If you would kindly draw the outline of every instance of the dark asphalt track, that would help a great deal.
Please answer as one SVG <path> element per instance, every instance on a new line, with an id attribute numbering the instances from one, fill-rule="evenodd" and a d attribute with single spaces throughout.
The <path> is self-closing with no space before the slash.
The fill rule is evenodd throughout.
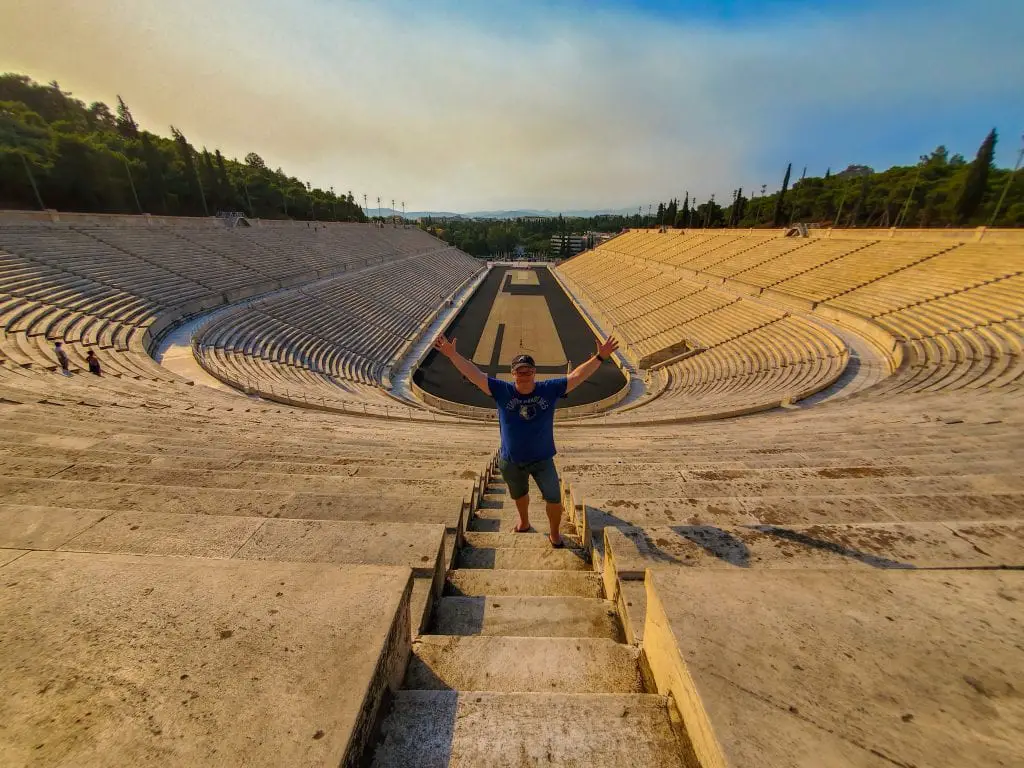
<path id="1" fill-rule="evenodd" d="M 596 350 L 596 340 L 593 332 L 547 269 L 535 269 L 540 286 L 510 285 L 505 290 L 516 293 L 541 293 L 545 297 L 567 358 L 577 365 L 591 356 Z M 495 298 L 503 287 L 508 268 L 495 267 L 445 331 L 446 335 L 458 337 L 458 351 L 468 358 L 476 348 L 482 334 Z M 450 401 L 482 407 L 493 407 L 493 400 L 467 381 L 444 357 L 432 349 L 414 374 L 414 381 L 425 391 Z M 611 362 L 605 362 L 592 377 L 559 403 L 557 407 L 564 408 L 597 401 L 616 393 L 625 383 L 625 378 L 619 368 Z M 507 371 L 493 364 L 480 367 L 490 375 Z M 542 365 L 538 373 L 559 372 L 565 369 L 549 371 Z"/>

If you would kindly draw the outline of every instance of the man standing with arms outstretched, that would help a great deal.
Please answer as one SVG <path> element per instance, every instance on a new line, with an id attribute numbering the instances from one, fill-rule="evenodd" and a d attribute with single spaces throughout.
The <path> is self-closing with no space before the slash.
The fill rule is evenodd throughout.
<path id="1" fill-rule="evenodd" d="M 533 477 L 544 497 L 549 525 L 549 541 L 556 549 L 564 546 L 560 533 L 562 509 L 559 479 L 553 460 L 556 453 L 553 430 L 555 407 L 557 400 L 572 391 L 592 375 L 618 348 L 618 342 L 611 336 L 598 345 L 597 353 L 564 377 L 538 382 L 536 378 L 536 364 L 531 356 L 521 353 L 511 363 L 514 384 L 488 376 L 473 363 L 456 352 L 456 339 L 449 340 L 442 334 L 435 339 L 434 348 L 448 358 L 459 372 L 485 393 L 494 398 L 498 412 L 501 440 L 499 467 L 518 511 L 519 521 L 513 530 L 520 533 L 529 530 L 529 477 Z"/>

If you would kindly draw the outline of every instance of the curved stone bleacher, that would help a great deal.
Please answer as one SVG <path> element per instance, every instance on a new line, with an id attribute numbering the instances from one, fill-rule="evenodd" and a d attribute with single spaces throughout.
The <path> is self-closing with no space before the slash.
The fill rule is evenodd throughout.
<path id="1" fill-rule="evenodd" d="M 660 396 L 626 413 L 608 415 L 609 420 L 675 419 L 700 418 L 761 410 L 800 400 L 828 386 L 841 375 L 850 356 L 844 342 L 829 330 L 792 315 L 789 311 L 714 287 L 669 264 L 644 258 L 646 237 L 621 236 L 605 246 L 563 264 L 558 269 L 572 286 L 589 298 L 595 314 L 625 342 L 626 349 L 641 367 L 664 365 L 663 374 L 669 379 Z M 701 258 L 721 249 L 706 237 L 695 238 L 689 251 L 699 250 Z M 722 237 L 731 255 L 741 250 L 736 237 Z M 660 257 L 678 261 L 683 251 L 677 247 L 669 254 L 662 249 Z"/>
<path id="2" fill-rule="evenodd" d="M 611 328 L 624 335 L 640 357 L 689 333 L 690 346 L 711 348 L 666 367 L 669 382 L 663 395 L 628 416 L 628 421 L 669 411 L 678 416 L 697 416 L 713 410 L 734 414 L 753 407 L 801 399 L 837 379 L 849 354 L 835 336 L 812 322 L 815 314 L 872 340 L 890 360 L 896 375 L 868 389 L 872 392 L 1003 386 L 1021 378 L 1021 321 L 1024 311 L 1021 277 L 1024 262 L 1018 245 L 972 241 L 974 232 L 872 236 L 871 232 L 813 233 L 811 238 L 767 236 L 759 232 L 688 233 L 637 231 L 623 234 L 598 249 L 565 263 L 559 268 L 590 297 Z M 733 338 L 720 317 L 742 306 L 748 295 L 768 319 L 772 311 L 786 315 Z M 701 343 L 701 318 L 688 326 L 673 302 L 693 302 L 695 312 L 714 307 L 706 302 L 714 295 L 725 309 L 706 313 L 709 329 Z M 790 315 L 790 311 L 804 313 L 804 320 Z"/>
<path id="3" fill-rule="evenodd" d="M 384 386 L 391 366 L 443 304 L 483 268 L 478 261 L 451 247 L 391 261 L 287 292 L 225 315 L 201 329 L 193 345 L 202 364 L 214 375 L 271 395 L 286 392 L 326 406 L 329 401 L 364 400 L 367 389 Z"/>
<path id="4" fill-rule="evenodd" d="M 189 304 L 224 303 L 230 274 L 218 293 L 188 277 L 191 267 L 131 270 L 185 240 L 234 260 L 253 244 L 252 270 L 282 285 L 293 278 L 346 302 L 350 278 L 377 295 L 389 270 L 439 248 L 432 238 L 389 263 L 368 248 L 341 277 L 316 273 L 322 256 L 272 258 L 272 237 L 191 224 L 165 229 L 134 263 L 124 259 L 136 232 L 93 236 L 59 225 L 51 241 L 96 258 L 64 262 L 60 252 L 9 245 L 0 223 L 3 325 L 0 372 L 0 560 L 4 650 L 0 657 L 0 763 L 87 763 L 100 753 L 127 764 L 196 765 L 350 764 L 367 755 L 384 691 L 397 692 L 378 765 L 469 761 L 503 753 L 552 764 L 684 764 L 683 755 L 700 765 L 1011 765 L 1021 751 L 1019 605 L 1024 605 L 1022 523 L 1021 250 L 970 242 L 920 259 L 918 245 L 896 271 L 890 256 L 842 281 L 843 293 L 809 277 L 799 284 L 823 292 L 777 301 L 742 275 L 774 273 L 772 286 L 864 250 L 875 240 L 860 232 L 820 239 L 636 233 L 612 240 L 632 262 L 611 262 L 622 290 L 604 278 L 595 311 L 635 320 L 686 300 L 669 287 L 684 281 L 732 299 L 704 315 L 724 324 L 703 329 L 706 351 L 662 367 L 672 381 L 664 394 L 631 411 L 558 425 L 559 465 L 580 533 L 571 550 L 549 550 L 541 534 L 505 534 L 515 514 L 503 487 L 487 486 L 498 431 L 491 425 L 372 420 L 248 399 L 183 382 L 146 358 L 143 338 L 187 305 L 168 289 L 179 281 Z M 818 314 L 839 326 L 872 328 L 907 352 L 897 374 L 852 398 L 714 423 L 629 426 L 622 417 L 665 421 L 707 406 L 750 403 L 756 391 L 780 399 L 818 380 L 837 350 L 813 320 Z M 266 323 L 236 326 L 241 350 L 232 363 L 312 387 L 350 386 L 380 397 L 381 388 L 327 377 L 300 365 L 317 358 L 314 346 L 273 344 Z M 47 354 L 52 338 L 64 337 L 75 356 L 96 330 L 114 344 L 101 350 L 110 362 L 145 366 L 150 375 L 60 377 Z M 328 252 L 332 229 L 298 227 L 296 238 Z M 690 269 L 649 259 L 655 250 L 681 260 L 691 244 Z M 397 294 L 386 306 L 397 316 L 418 310 Z M 413 750 L 413 759 L 385 761 L 398 741 Z M 127 352 L 117 351 L 119 328 L 132 334 Z M 126 271 L 102 272 L 104 253 Z M 540 721 L 581 725 L 544 731 Z"/>
<path id="5" fill-rule="evenodd" d="M 25 220 L 32 218 L 9 213 L 0 224 L 0 360 L 6 366 L 52 370 L 58 366 L 52 343 L 62 340 L 73 370 L 84 370 L 87 349 L 95 352 L 107 375 L 173 381 L 181 378 L 154 363 L 147 352 L 166 329 L 185 317 L 259 294 L 396 259 L 437 250 L 439 241 L 421 230 L 360 225 L 274 223 L 228 230 L 218 221 L 63 215 L 60 222 Z"/>

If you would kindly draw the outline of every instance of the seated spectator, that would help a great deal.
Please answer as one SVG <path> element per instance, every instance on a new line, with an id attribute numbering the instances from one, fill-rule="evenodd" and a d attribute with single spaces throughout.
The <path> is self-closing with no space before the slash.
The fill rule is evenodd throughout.
<path id="1" fill-rule="evenodd" d="M 101 367 L 100 363 L 93 350 L 90 349 L 86 355 L 86 359 L 89 371 L 94 375 L 98 376 L 102 375 Z"/>

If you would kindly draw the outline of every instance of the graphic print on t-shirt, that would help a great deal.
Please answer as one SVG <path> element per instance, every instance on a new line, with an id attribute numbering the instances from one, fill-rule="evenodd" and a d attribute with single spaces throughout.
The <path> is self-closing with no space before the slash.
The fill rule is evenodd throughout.
<path id="1" fill-rule="evenodd" d="M 505 409 L 511 411 L 517 411 L 520 418 L 525 421 L 532 421 L 539 413 L 547 410 L 550 406 L 550 402 L 544 397 L 538 395 L 534 395 L 528 398 L 516 397 L 511 398 L 505 405 Z"/>

